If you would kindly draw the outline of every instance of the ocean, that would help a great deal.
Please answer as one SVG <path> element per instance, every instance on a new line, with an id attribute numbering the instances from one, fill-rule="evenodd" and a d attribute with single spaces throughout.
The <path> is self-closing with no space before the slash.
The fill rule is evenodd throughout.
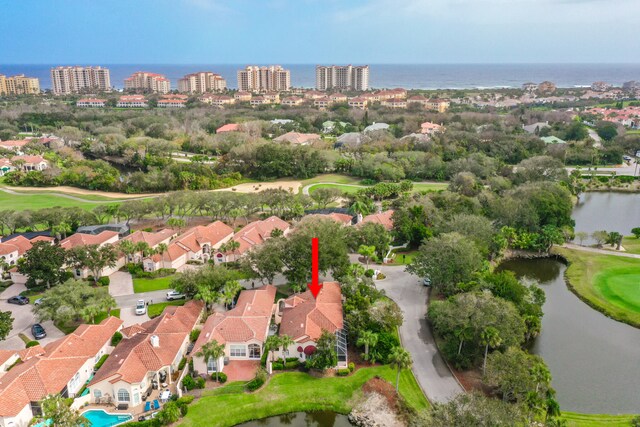
<path id="1" fill-rule="evenodd" d="M 604 81 L 618 86 L 627 81 L 634 80 L 640 81 L 640 64 L 370 64 L 370 87 L 375 88 L 441 89 L 502 88 L 520 88 L 523 83 L 530 82 L 552 81 L 560 87 L 574 87 L 587 86 L 596 81 Z M 181 65 L 145 64 L 94 64 L 110 68 L 111 84 L 117 88 L 122 88 L 124 79 L 136 71 L 146 71 L 164 74 L 171 80 L 172 88 L 177 88 L 177 80 L 186 74 L 198 71 L 211 71 L 222 75 L 230 88 L 237 88 L 236 72 L 247 64 L 203 64 Z M 41 88 L 46 89 L 51 87 L 49 71 L 52 65 L 43 64 L 35 65 L 0 65 L 0 74 L 8 75 L 23 74 L 40 79 Z M 291 82 L 294 87 L 311 88 L 315 86 L 315 64 L 280 64 L 291 71 Z"/>

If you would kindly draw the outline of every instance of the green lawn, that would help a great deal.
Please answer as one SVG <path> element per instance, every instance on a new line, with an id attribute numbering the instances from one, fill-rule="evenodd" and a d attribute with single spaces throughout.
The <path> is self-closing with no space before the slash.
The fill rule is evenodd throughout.
<path id="1" fill-rule="evenodd" d="M 30 210 L 55 207 L 80 207 L 90 211 L 100 204 L 94 202 L 98 200 L 111 200 L 108 198 L 92 195 L 88 196 L 77 196 L 87 201 L 75 200 L 63 197 L 56 193 L 46 194 L 34 194 L 30 193 L 10 194 L 0 190 L 0 206 L 6 207 L 6 209 L 21 210 Z M 120 202 L 115 199 L 114 204 Z"/>
<path id="2" fill-rule="evenodd" d="M 622 245 L 626 251 L 627 252 L 636 254 L 640 254 L 640 239 L 637 238 L 633 236 L 628 236 L 630 237 L 624 237 L 623 240 Z"/>
<path id="3" fill-rule="evenodd" d="M 640 260 L 612 255 L 605 255 L 565 249 L 557 249 L 558 253 L 565 257 L 570 263 L 566 275 L 573 290 L 591 306 L 615 319 L 635 326 L 640 327 L 640 266 Z"/>
<path id="4" fill-rule="evenodd" d="M 430 191 L 436 191 L 443 190 L 447 189 L 447 188 L 449 184 L 445 182 L 441 182 L 436 183 L 414 183 L 413 187 L 413 191 L 415 192 Z"/>
<path id="5" fill-rule="evenodd" d="M 410 250 L 398 249 L 393 251 L 396 255 L 393 264 L 396 265 L 407 265 L 411 263 L 414 257 L 418 251 L 416 250 Z"/>
<path id="6" fill-rule="evenodd" d="M 95 319 L 94 320 L 94 324 L 98 324 L 107 318 L 107 313 L 106 311 L 97 315 Z M 115 317 L 120 318 L 121 309 L 117 308 L 119 309 L 112 309 L 110 313 L 111 316 Z"/>
<path id="7" fill-rule="evenodd" d="M 329 184 L 317 184 L 311 187 L 308 192 L 312 193 L 321 188 L 336 188 L 343 192 L 347 193 L 352 194 L 357 192 L 367 186 L 355 187 L 343 184 L 346 183 L 331 183 Z M 413 183 L 413 192 L 434 191 L 444 190 L 448 187 L 448 183 Z M 359 185 L 357 182 L 351 184 Z"/>
<path id="8" fill-rule="evenodd" d="M 311 184 L 325 182 L 340 184 L 359 184 L 362 179 L 355 177 L 346 175 L 338 174 L 322 174 L 324 175 L 319 175 L 313 178 L 302 181 L 302 185 L 305 186 Z"/>
<path id="9" fill-rule="evenodd" d="M 350 412 L 358 397 L 362 395 L 361 386 L 373 377 L 378 376 L 393 383 L 395 379 L 395 371 L 387 365 L 360 369 L 351 376 L 345 377 L 316 378 L 305 373 L 282 373 L 274 375 L 264 388 L 254 393 L 247 393 L 233 385 L 205 392 L 202 398 L 192 404 L 187 415 L 180 425 L 188 427 L 220 427 L 231 426 L 252 420 L 293 412 L 327 410 L 345 414 Z M 429 408 L 429 403 L 421 392 L 409 370 L 405 370 L 400 383 L 400 391 L 409 405 L 418 410 L 425 410 Z"/>
<path id="10" fill-rule="evenodd" d="M 634 415 L 618 415 L 596 414 L 584 414 L 562 411 L 562 419 L 567 420 L 567 427 L 598 427 L 602 426 L 613 427 L 628 427 L 631 425 L 631 421 Z"/>
<path id="11" fill-rule="evenodd" d="M 147 292 L 159 290 L 169 289 L 172 281 L 175 275 L 171 275 L 166 277 L 154 278 L 134 278 L 133 280 L 134 292 L 137 293 Z"/>
<path id="12" fill-rule="evenodd" d="M 311 194 L 317 190 L 323 188 L 335 188 L 345 193 L 353 194 L 365 187 L 355 187 L 346 185 L 336 184 L 317 184 L 309 189 L 309 193 Z"/>
<path id="13" fill-rule="evenodd" d="M 185 304 L 186 300 L 182 298 L 182 300 L 167 301 L 159 303 L 150 304 L 147 309 L 147 313 L 150 318 L 153 318 L 158 316 L 164 311 L 165 307 L 170 306 L 181 306 Z"/>

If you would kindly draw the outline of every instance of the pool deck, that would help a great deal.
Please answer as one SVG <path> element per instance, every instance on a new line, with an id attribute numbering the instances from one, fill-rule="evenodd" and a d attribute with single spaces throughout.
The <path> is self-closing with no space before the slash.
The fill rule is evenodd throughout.
<path id="1" fill-rule="evenodd" d="M 130 406 L 126 409 L 122 410 L 117 410 L 117 405 L 113 403 L 107 404 L 90 404 L 82 408 L 82 412 L 93 409 L 96 410 L 103 410 L 108 413 L 117 414 L 128 414 L 133 416 L 133 421 L 137 421 L 139 416 L 150 414 L 163 408 L 163 405 L 160 401 L 160 395 L 163 391 L 167 390 L 171 391 L 172 395 L 177 393 L 177 383 L 174 382 L 167 387 L 156 390 L 153 390 L 147 400 L 142 402 L 140 405 Z M 156 398 L 160 403 L 160 409 L 154 409 L 145 412 L 144 410 L 146 402 L 153 402 Z"/>

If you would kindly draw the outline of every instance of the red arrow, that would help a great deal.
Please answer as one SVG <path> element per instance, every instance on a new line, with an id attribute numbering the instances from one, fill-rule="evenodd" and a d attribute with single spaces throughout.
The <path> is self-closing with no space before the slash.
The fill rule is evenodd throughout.
<path id="1" fill-rule="evenodd" d="M 318 242 L 318 238 L 312 238 L 312 281 L 308 285 L 309 289 L 316 300 L 322 286 L 319 282 L 319 261 Z"/>

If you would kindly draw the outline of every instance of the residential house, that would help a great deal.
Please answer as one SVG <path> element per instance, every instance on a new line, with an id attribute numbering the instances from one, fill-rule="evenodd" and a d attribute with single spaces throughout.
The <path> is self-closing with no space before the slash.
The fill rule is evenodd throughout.
<path id="1" fill-rule="evenodd" d="M 215 254 L 222 261 L 233 261 L 239 259 L 241 256 L 254 247 L 263 243 L 272 236 L 273 230 L 279 229 L 285 237 L 290 231 L 290 224 L 276 216 L 272 216 L 264 220 L 255 221 L 248 224 L 236 233 L 232 239 L 240 244 L 239 248 L 231 253 L 221 254 Z"/>
<path id="2" fill-rule="evenodd" d="M 332 103 L 346 103 L 348 99 L 348 98 L 345 94 L 339 93 L 334 93 L 330 95 L 329 94 L 329 99 L 330 99 Z"/>
<path id="3" fill-rule="evenodd" d="M 163 229 L 156 232 L 148 232 L 140 230 L 130 234 L 122 239 L 123 240 L 129 241 L 135 244 L 141 243 L 145 243 L 152 249 L 157 249 L 160 244 L 164 244 L 168 246 L 171 240 L 172 239 L 177 236 L 177 231 L 173 229 Z M 141 258 L 142 254 L 133 254 L 130 259 L 127 259 L 126 262 L 142 262 Z"/>
<path id="4" fill-rule="evenodd" d="M 10 159 L 10 162 L 15 170 L 21 170 L 26 172 L 33 171 L 42 171 L 48 168 L 49 164 L 42 156 L 38 155 L 18 155 L 20 156 L 15 156 Z"/>
<path id="5" fill-rule="evenodd" d="M 88 108 L 104 108 L 106 104 L 106 99 L 90 98 L 82 98 L 77 101 L 76 104 L 77 107 Z"/>
<path id="6" fill-rule="evenodd" d="M 525 132 L 531 134 L 538 134 L 541 129 L 550 127 L 548 121 L 546 122 L 537 122 L 530 125 L 523 125 L 522 127 Z"/>
<path id="7" fill-rule="evenodd" d="M 146 98 L 142 95 L 122 95 L 116 104 L 118 108 L 144 108 L 148 107 L 148 103 Z"/>
<path id="8" fill-rule="evenodd" d="M 13 164 L 10 159 L 6 158 L 0 158 L 0 177 L 10 172 L 12 172 L 16 170 L 15 166 Z"/>
<path id="9" fill-rule="evenodd" d="M 273 104 L 277 104 L 280 103 L 280 97 L 278 92 L 268 92 L 263 94 L 264 99 L 269 103 Z"/>
<path id="10" fill-rule="evenodd" d="M 313 100 L 314 104 L 314 106 L 320 109 L 325 109 L 331 106 L 333 103 L 329 97 L 324 97 L 320 98 L 316 98 Z"/>
<path id="11" fill-rule="evenodd" d="M 194 369 L 201 374 L 224 371 L 225 359 L 232 363 L 236 360 L 260 360 L 264 350 L 264 343 L 269 334 L 270 326 L 275 310 L 275 302 L 276 288 L 272 285 L 266 285 L 256 289 L 242 291 L 239 296 L 235 308 L 224 313 L 215 313 L 208 317 L 197 340 L 193 350 L 194 355 L 198 353 L 205 344 L 214 340 L 225 346 L 224 355 L 217 360 L 212 359 L 206 360 L 202 357 L 194 356 Z"/>
<path id="12" fill-rule="evenodd" d="M 10 140 L 0 141 L 0 148 L 7 150 L 9 150 L 17 153 L 18 154 L 22 154 L 22 148 L 30 142 L 32 141 L 28 139 L 23 139 L 25 140 Z"/>
<path id="13" fill-rule="evenodd" d="M 435 123 L 429 122 L 425 122 L 421 124 L 421 133 L 427 135 L 433 135 L 440 132 L 442 132 L 446 129 L 441 125 L 439 125 Z"/>
<path id="14" fill-rule="evenodd" d="M 368 99 L 364 97 L 355 97 L 350 99 L 349 98 L 348 103 L 349 107 L 361 109 L 366 109 L 368 105 Z"/>
<path id="15" fill-rule="evenodd" d="M 239 91 L 235 93 L 234 94 L 234 99 L 239 102 L 247 102 L 251 101 L 253 95 L 249 92 L 243 91 Z"/>
<path id="16" fill-rule="evenodd" d="M 186 102 L 188 102 L 184 99 L 175 99 L 171 98 L 173 99 L 161 99 L 157 101 L 157 106 L 161 108 L 182 108 L 186 107 Z"/>
<path id="17" fill-rule="evenodd" d="M 103 355 L 112 353 L 111 338 L 122 326 L 122 320 L 112 316 L 105 319 L 98 325 L 81 325 L 74 332 L 43 347 L 37 346 L 15 352 L 18 357 L 12 356 L 14 360 L 22 360 L 8 371 L 0 369 L 0 425 L 6 427 L 27 427 L 34 416 L 41 415 L 40 400 L 51 394 L 60 394 L 64 397 L 75 397 L 91 377 L 95 365 Z M 3 358 L 8 354 L 3 352 Z"/>
<path id="18" fill-rule="evenodd" d="M 430 110 L 436 111 L 440 113 L 445 113 L 450 107 L 450 101 L 445 99 L 430 99 L 424 104 L 427 109 Z"/>
<path id="19" fill-rule="evenodd" d="M 314 100 L 326 97 L 326 93 L 320 91 L 310 90 L 311 91 L 306 91 L 304 94 L 304 98 L 307 99 Z"/>
<path id="20" fill-rule="evenodd" d="M 118 232 L 107 230 L 95 235 L 82 233 L 76 233 L 60 241 L 60 246 L 67 250 L 77 247 L 95 245 L 101 246 L 114 244 L 118 242 L 119 238 Z M 124 256 L 123 258 L 119 258 L 113 267 L 106 267 L 101 271 L 100 276 L 109 276 L 124 266 Z M 92 274 L 87 268 L 76 268 L 73 275 L 77 278 L 86 278 Z"/>
<path id="21" fill-rule="evenodd" d="M 240 131 L 240 125 L 235 123 L 230 123 L 222 126 L 217 129 L 216 128 L 216 133 L 234 132 Z"/>
<path id="22" fill-rule="evenodd" d="M 390 99 L 386 99 L 381 102 L 381 105 L 384 107 L 396 109 L 404 109 L 407 107 L 407 103 L 405 99 L 396 98 L 392 98 Z"/>
<path id="23" fill-rule="evenodd" d="M 386 211 L 369 215 L 366 216 L 359 221 L 358 220 L 358 224 L 373 223 L 381 224 L 389 231 L 393 229 L 393 223 L 392 216 L 395 210 L 388 210 Z"/>
<path id="24" fill-rule="evenodd" d="M 325 282 L 316 298 L 308 291 L 278 301 L 278 309 L 275 320 L 280 322 L 279 335 L 287 335 L 295 342 L 285 350 L 283 355 L 281 351 L 276 353 L 280 357 L 297 357 L 302 362 L 312 357 L 317 348 L 317 342 L 324 330 L 337 336 L 337 343 L 338 367 L 347 367 L 347 349 L 346 334 L 344 330 L 344 323 L 341 288 L 337 282 Z"/>
<path id="25" fill-rule="evenodd" d="M 200 301 L 191 300 L 183 306 L 167 306 L 160 316 L 146 322 L 122 329 L 123 338 L 102 366 L 95 374 L 89 385 L 92 403 L 111 403 L 136 406 L 142 403 L 142 396 L 151 388 L 158 388 L 165 382 L 171 385 L 173 373 L 177 372 L 179 363 L 186 354 L 189 343 L 189 335 L 199 321 L 205 305 Z"/>
<path id="26" fill-rule="evenodd" d="M 373 123 L 373 124 L 366 127 L 363 131 L 365 133 L 384 130 L 388 131 L 390 126 L 386 123 Z"/>
<path id="27" fill-rule="evenodd" d="M 255 96 L 257 97 L 252 97 L 250 101 L 250 105 L 253 106 L 264 105 L 269 104 L 269 101 L 262 96 Z"/>
<path id="28" fill-rule="evenodd" d="M 282 100 L 282 105 L 292 107 L 298 106 L 302 105 L 305 101 L 304 98 L 303 98 L 296 96 L 290 96 L 292 97 L 287 97 Z"/>
<path id="29" fill-rule="evenodd" d="M 226 95 L 218 95 L 210 93 L 207 93 L 201 96 L 200 96 L 199 100 L 204 103 L 219 107 L 223 107 L 226 105 L 230 105 L 236 102 L 236 98 Z"/>
<path id="30" fill-rule="evenodd" d="M 321 140 L 321 136 L 317 134 L 311 133 L 302 133 L 291 131 L 273 139 L 274 142 L 285 142 L 296 145 L 308 145 L 314 142 Z"/>
<path id="31" fill-rule="evenodd" d="M 145 271 L 154 271 L 161 268 L 172 268 L 177 269 L 184 265 L 190 260 L 199 260 L 205 262 L 212 258 L 217 261 L 223 256 L 214 256 L 219 247 L 233 238 L 233 229 L 227 225 L 220 221 L 216 221 L 206 226 L 198 226 L 191 228 L 174 239 L 168 246 L 167 251 L 161 254 L 155 254 L 143 261 L 143 266 Z"/>
<path id="32" fill-rule="evenodd" d="M 24 256 L 25 253 L 32 248 L 33 243 L 40 241 L 44 241 L 53 242 L 53 238 L 44 236 L 39 236 L 28 239 L 21 235 L 17 235 L 0 243 L 0 260 L 7 264 L 12 272 L 12 280 L 15 281 L 22 276 L 14 269 L 19 259 Z M 2 265 L 0 262 L 0 273 L 4 272 Z"/>

